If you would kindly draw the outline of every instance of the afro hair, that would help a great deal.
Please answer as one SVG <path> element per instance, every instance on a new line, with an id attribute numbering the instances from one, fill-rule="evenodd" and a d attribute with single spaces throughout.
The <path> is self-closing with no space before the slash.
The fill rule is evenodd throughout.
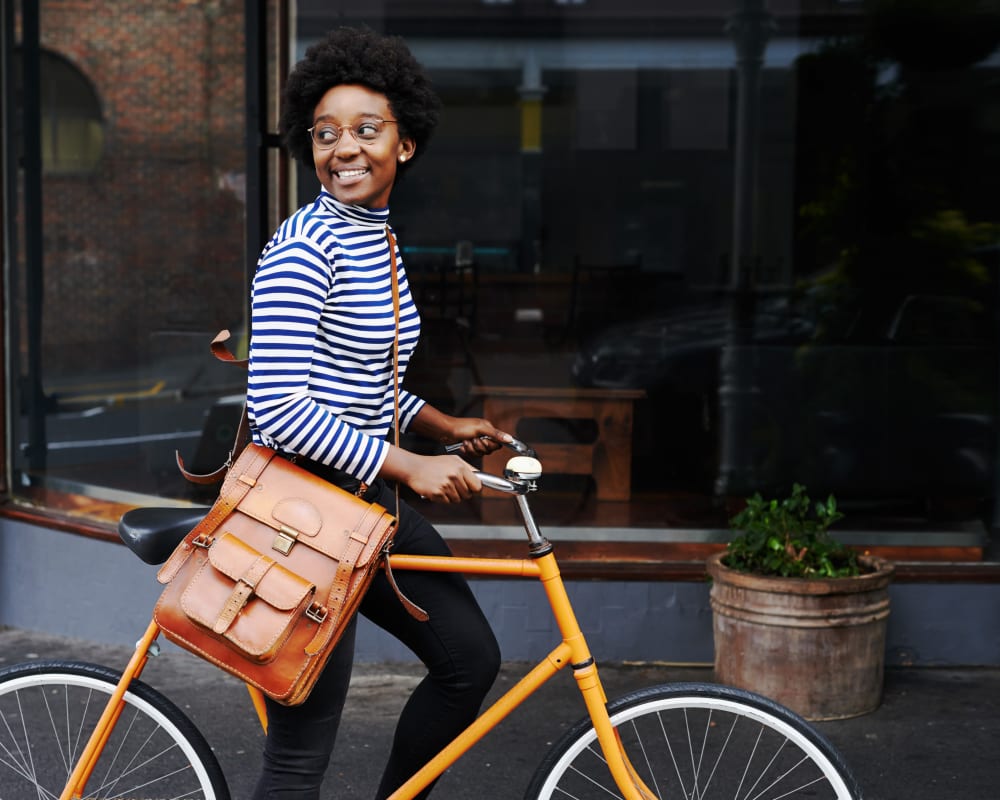
<path id="1" fill-rule="evenodd" d="M 325 37 L 308 48 L 303 59 L 294 67 L 285 84 L 279 125 L 283 143 L 291 155 L 310 168 L 314 166 L 311 141 L 308 132 L 313 123 L 314 110 L 327 91 L 335 86 L 348 84 L 361 85 L 385 95 L 399 126 L 400 134 L 412 139 L 416 146 L 413 158 L 400 166 L 400 170 L 411 168 L 414 159 L 422 154 L 438 121 L 441 104 L 424 70 L 400 37 L 380 35 L 367 28 L 340 27 L 329 32 Z"/>

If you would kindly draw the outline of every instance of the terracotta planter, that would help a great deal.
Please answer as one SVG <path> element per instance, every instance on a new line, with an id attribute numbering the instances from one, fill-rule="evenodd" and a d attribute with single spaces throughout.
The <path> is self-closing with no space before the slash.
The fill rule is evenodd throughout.
<path id="1" fill-rule="evenodd" d="M 710 557 L 706 567 L 712 580 L 711 597 L 715 654 L 715 677 L 718 682 L 758 692 L 812 720 L 844 718 L 868 713 L 880 705 L 882 692 L 889 601 L 888 586 L 895 568 L 888 562 L 873 558 L 861 559 L 875 567 L 875 571 L 855 578 L 811 579 L 764 577 L 731 570 L 721 563 L 723 552 Z"/>

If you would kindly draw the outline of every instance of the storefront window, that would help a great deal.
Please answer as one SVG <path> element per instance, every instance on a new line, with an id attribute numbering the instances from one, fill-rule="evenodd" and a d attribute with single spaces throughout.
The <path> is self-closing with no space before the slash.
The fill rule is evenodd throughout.
<path id="1" fill-rule="evenodd" d="M 206 355 L 209 340 L 223 326 L 243 337 L 247 266 L 245 241 L 246 145 L 244 18 L 242 2 L 164 3 L 147 0 L 123 3 L 19 3 L 8 31 L 4 73 L 18 76 L 11 113 L 18 159 L 4 165 L 9 237 L 5 242 L 10 291 L 6 307 L 9 335 L 10 486 L 15 498 L 89 517 L 115 517 L 122 504 L 136 504 L 149 495 L 183 500 L 186 490 L 173 462 L 176 448 L 192 459 L 204 440 L 206 413 L 213 397 L 240 390 L 242 376 L 215 370 Z"/>
<path id="2" fill-rule="evenodd" d="M 446 108 L 426 158 L 393 194 L 392 217 L 424 320 L 422 344 L 408 374 L 409 388 L 449 412 L 487 413 L 538 448 L 548 469 L 537 505 L 542 523 L 597 541 L 703 539 L 720 530 L 742 497 L 805 483 L 814 497 L 835 493 L 858 540 L 911 546 L 948 544 L 978 558 L 995 526 L 1000 206 L 989 180 L 1000 156 L 997 17 L 977 3 L 837 3 L 548 1 L 364 3 L 299 1 L 287 23 L 290 60 L 335 24 L 365 25 L 403 37 L 429 70 Z M 242 329 L 247 274 L 257 254 L 243 251 L 244 200 L 239 190 L 244 160 L 241 42 L 241 4 L 189 4 L 167 21 L 185 36 L 164 35 L 105 66 L 41 2 L 41 44 L 75 63 L 89 78 L 104 106 L 106 170 L 71 185 L 43 178 L 45 303 L 15 296 L 14 492 L 28 497 L 38 486 L 73 485 L 95 498 L 105 487 L 175 499 L 197 499 L 173 469 L 173 449 L 209 470 L 228 445 L 242 380 L 215 369 L 201 353 L 216 327 Z M 271 153 L 265 173 L 268 191 L 267 225 L 318 192 L 316 178 Z M 420 504 L 433 520 L 493 534 L 517 523 L 505 503 L 485 498 L 457 509 Z M 130 72 L 179 67 L 175 40 L 192 43 L 190 78 L 126 93 Z M 31 321 L 41 320 L 42 354 L 31 358 Z M 285 42 L 260 36 L 272 67 Z M 123 4 L 152 19 L 153 2 Z M 264 81 L 271 100 L 281 84 L 274 71 Z"/>

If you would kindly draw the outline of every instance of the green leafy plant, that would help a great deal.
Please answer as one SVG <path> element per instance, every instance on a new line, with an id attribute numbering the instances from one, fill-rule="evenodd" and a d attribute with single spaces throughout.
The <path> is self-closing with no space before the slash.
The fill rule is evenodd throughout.
<path id="1" fill-rule="evenodd" d="M 860 574 L 865 571 L 854 550 L 833 538 L 828 531 L 830 525 L 842 518 L 833 495 L 813 506 L 804 486 L 795 483 L 788 498 L 766 500 L 758 493 L 747 499 L 745 508 L 730 519 L 730 527 L 739 533 L 730 541 L 723 563 L 731 569 L 763 575 L 812 578 L 846 577 Z"/>

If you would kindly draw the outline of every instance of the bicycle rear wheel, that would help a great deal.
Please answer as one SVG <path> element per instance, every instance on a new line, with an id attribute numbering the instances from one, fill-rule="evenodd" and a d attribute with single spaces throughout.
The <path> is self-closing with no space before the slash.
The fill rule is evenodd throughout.
<path id="1" fill-rule="evenodd" d="M 59 798 L 72 770 L 121 675 L 96 664 L 59 661 L 42 661 L 12 666 L 0 671 L 0 798 Z M 141 681 L 134 681 L 124 697 L 125 706 L 89 782 L 84 797 L 93 800 L 183 798 L 187 800 L 230 800 L 225 778 L 210 747 L 191 721 L 167 698 Z"/>
<path id="2" fill-rule="evenodd" d="M 641 689 L 609 704 L 608 709 L 627 756 L 641 780 L 660 800 L 746 800 L 804 799 L 817 800 L 860 800 L 861 792 L 841 756 L 827 740 L 799 716 L 770 700 L 741 690 L 714 684 L 681 683 Z M 588 716 L 579 722 L 555 744 L 535 774 L 525 798 L 573 798 L 577 800 L 619 798 L 623 796 L 612 779 Z"/>

